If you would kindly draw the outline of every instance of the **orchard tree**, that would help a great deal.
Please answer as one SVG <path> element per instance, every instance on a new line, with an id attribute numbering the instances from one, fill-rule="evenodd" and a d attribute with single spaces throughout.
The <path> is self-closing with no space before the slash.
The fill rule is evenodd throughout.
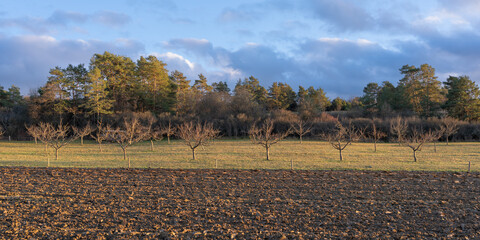
<path id="1" fill-rule="evenodd" d="M 163 129 L 161 129 L 157 127 L 154 126 L 155 121 L 156 123 L 156 119 L 153 115 L 149 115 L 147 119 L 148 123 L 147 122 L 148 129 L 147 136 L 146 134 L 146 139 L 150 141 L 151 145 L 151 151 L 154 151 L 154 141 L 160 141 L 163 139 L 164 133 Z"/>
<path id="2" fill-rule="evenodd" d="M 257 127 L 256 123 L 250 128 L 249 135 L 251 140 L 253 144 L 258 144 L 264 147 L 266 152 L 266 160 L 270 160 L 270 150 L 271 146 L 277 143 L 285 138 L 289 135 L 290 131 L 282 132 L 274 132 L 274 121 L 271 119 L 266 119 L 261 125 Z"/>
<path id="3" fill-rule="evenodd" d="M 459 128 L 458 124 L 458 120 L 455 119 L 450 117 L 446 117 L 441 120 L 443 127 L 443 132 L 446 139 L 446 143 L 448 146 L 449 142 L 449 137 L 453 135 L 458 132 Z"/>
<path id="4" fill-rule="evenodd" d="M 413 157 L 415 163 L 417 160 L 416 152 L 422 149 L 423 146 L 427 143 L 433 141 L 437 138 L 438 134 L 434 132 L 430 131 L 427 132 L 422 130 L 412 129 L 411 133 L 406 135 L 407 136 L 402 139 L 402 144 L 403 144 L 411 149 L 413 153 Z"/>
<path id="5" fill-rule="evenodd" d="M 300 119 L 298 119 L 290 122 L 290 129 L 291 129 L 298 135 L 300 140 L 300 144 L 302 144 L 303 136 L 311 132 L 312 130 L 312 126 L 306 122 Z"/>
<path id="6" fill-rule="evenodd" d="M 216 139 L 219 135 L 219 131 L 213 127 L 213 124 L 206 123 L 202 124 L 200 123 L 186 122 L 177 127 L 177 136 L 184 140 L 185 144 L 192 150 L 192 159 L 196 161 L 196 149 L 200 146 L 207 146 L 211 140 Z"/>
<path id="7" fill-rule="evenodd" d="M 343 157 L 342 153 L 344 149 L 352 143 L 352 142 L 357 141 L 362 138 L 363 130 L 354 127 L 350 122 L 348 126 L 344 126 L 340 121 L 337 121 L 335 127 L 334 131 L 325 134 L 324 137 L 330 144 L 333 148 L 339 151 L 339 155 L 340 161 L 343 161 Z"/>
<path id="8" fill-rule="evenodd" d="M 171 136 L 172 136 L 177 132 L 177 128 L 171 124 L 173 123 L 171 121 L 169 118 L 168 124 L 164 127 L 163 127 L 161 131 L 167 136 L 167 143 L 170 144 L 170 142 Z"/>
<path id="9" fill-rule="evenodd" d="M 390 129 L 391 133 L 397 136 L 397 142 L 400 143 L 404 140 L 403 139 L 405 136 L 408 129 L 408 125 L 406 121 L 402 118 L 401 117 L 397 117 L 390 120 Z"/>
<path id="10" fill-rule="evenodd" d="M 60 149 L 68 144 L 78 138 L 78 136 L 69 134 L 69 128 L 67 125 L 63 125 L 61 121 L 56 127 L 49 123 L 40 123 L 36 128 L 37 133 L 36 134 L 41 141 L 55 150 L 55 160 L 58 160 L 58 153 Z M 47 166 L 50 167 L 50 162 L 48 158 Z"/>
<path id="11" fill-rule="evenodd" d="M 117 128 L 112 131 L 108 132 L 108 138 L 109 140 L 117 143 L 123 151 L 124 161 L 127 161 L 127 148 L 131 146 L 136 143 L 146 139 L 148 133 L 148 129 L 140 124 L 138 117 L 134 117 L 129 120 L 125 119 L 123 123 L 123 128 Z M 131 166 L 131 162 L 129 157 L 128 160 L 128 168 L 132 167 Z"/>
<path id="12" fill-rule="evenodd" d="M 377 150 L 377 142 L 382 138 L 387 136 L 387 134 L 379 129 L 377 127 L 374 120 L 372 120 L 371 123 L 371 127 L 370 136 L 374 142 L 374 152 L 378 151 Z"/>
<path id="13" fill-rule="evenodd" d="M 72 126 L 72 129 L 75 135 L 79 137 L 80 137 L 81 141 L 81 145 L 83 145 L 83 141 L 84 137 L 90 135 L 93 130 L 94 130 L 90 124 L 88 123 L 87 125 L 82 128 L 78 127 Z"/>
<path id="14" fill-rule="evenodd" d="M 112 132 L 113 131 L 110 126 L 111 125 L 103 125 L 102 122 L 98 122 L 96 128 L 97 129 L 91 132 L 94 132 L 94 134 L 90 134 L 90 136 L 98 143 L 100 152 L 102 152 L 102 142 L 108 139 L 108 134 Z"/>

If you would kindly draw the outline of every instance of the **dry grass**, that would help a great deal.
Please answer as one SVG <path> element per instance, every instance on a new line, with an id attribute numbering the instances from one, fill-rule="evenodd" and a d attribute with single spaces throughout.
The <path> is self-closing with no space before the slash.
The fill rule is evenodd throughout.
<path id="1" fill-rule="evenodd" d="M 448 146 L 444 143 L 437 143 L 437 152 L 433 152 L 433 145 L 429 144 L 417 153 L 418 162 L 413 162 L 412 152 L 409 148 L 393 143 L 377 144 L 377 153 L 373 153 L 373 143 L 354 143 L 346 148 L 343 161 L 339 161 L 338 151 L 332 148 L 327 142 L 315 141 L 304 141 L 302 145 L 296 140 L 287 140 L 274 145 L 271 150 L 270 161 L 265 160 L 264 148 L 253 144 L 248 140 L 217 140 L 209 146 L 198 149 L 198 160 L 191 160 L 191 150 L 181 141 L 172 141 L 171 145 L 164 141 L 156 143 L 154 152 L 150 151 L 149 142 L 138 143 L 127 150 L 132 163 L 132 167 L 139 168 L 167 168 L 180 169 L 203 168 L 215 168 L 216 163 L 218 168 L 229 169 L 290 169 L 290 161 L 293 160 L 295 169 L 311 170 L 326 169 L 388 170 L 431 171 L 466 171 L 471 160 L 471 171 L 480 171 L 480 158 L 479 143 L 452 143 Z M 60 150 L 58 162 L 54 160 L 54 152 L 50 148 L 47 154 L 43 144 L 35 144 L 31 142 L 0 142 L 0 166 L 28 166 L 45 167 L 49 157 L 52 167 L 82 167 L 91 168 L 95 167 L 110 168 L 127 167 L 128 163 L 123 160 L 123 154 L 120 148 L 114 144 L 103 144 L 103 152 L 99 151 L 98 145 L 92 141 L 86 141 L 83 146 L 76 142 L 65 147 Z"/>

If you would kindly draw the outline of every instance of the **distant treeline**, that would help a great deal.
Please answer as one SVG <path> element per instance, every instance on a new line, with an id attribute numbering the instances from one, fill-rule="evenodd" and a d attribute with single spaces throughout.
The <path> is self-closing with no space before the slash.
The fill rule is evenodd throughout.
<path id="1" fill-rule="evenodd" d="M 198 79 L 190 80 L 177 70 L 169 72 L 165 63 L 153 56 L 141 57 L 135 62 L 130 58 L 106 52 L 102 54 L 94 54 L 87 68 L 84 64 L 51 68 L 48 80 L 44 86 L 31 92 L 28 96 L 22 96 L 19 89 L 13 86 L 6 90 L 0 86 L 0 101 L 1 123 L 6 135 L 16 139 L 24 139 L 28 137 L 24 126 L 43 122 L 67 124 L 80 127 L 90 123 L 94 125 L 100 122 L 113 124 L 126 115 L 154 115 L 158 120 L 157 124 L 165 124 L 169 122 L 177 124 L 187 121 L 211 122 L 221 130 L 223 136 L 232 137 L 246 136 L 252 124 L 262 119 L 271 118 L 278 120 L 277 127 L 287 126 L 288 122 L 299 118 L 314 125 L 313 135 L 337 119 L 344 121 L 351 118 L 357 123 L 374 118 L 385 132 L 390 132 L 388 128 L 388 119 L 396 116 L 409 117 L 411 125 L 421 125 L 435 129 L 436 119 L 449 116 L 462 121 L 459 132 L 453 137 L 463 140 L 479 140 L 480 127 L 476 122 L 480 117 L 479 87 L 467 76 L 451 76 L 442 83 L 435 75 L 435 69 L 426 63 L 419 67 L 404 65 L 400 70 L 404 77 L 395 85 L 385 80 L 382 84 L 370 83 L 363 89 L 363 96 L 350 99 L 335 98 L 330 100 L 322 88 L 306 87 L 300 86 L 296 92 L 286 83 L 275 82 L 267 88 L 261 85 L 258 79 L 253 76 L 239 80 L 232 89 L 226 83 L 221 81 L 209 85 L 205 76 L 199 74 Z"/>

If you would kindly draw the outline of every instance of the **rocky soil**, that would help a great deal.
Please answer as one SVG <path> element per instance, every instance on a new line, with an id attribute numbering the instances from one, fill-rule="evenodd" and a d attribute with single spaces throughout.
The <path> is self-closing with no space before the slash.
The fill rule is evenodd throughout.
<path id="1" fill-rule="evenodd" d="M 338 239 L 450 239 L 480 239 L 480 173 L 398 172 L 334 171 L 275 171 L 253 170 L 174 170 L 152 169 L 81 169 L 0 167 L 0 238 L 7 239 L 17 238 L 118 239 Z"/>

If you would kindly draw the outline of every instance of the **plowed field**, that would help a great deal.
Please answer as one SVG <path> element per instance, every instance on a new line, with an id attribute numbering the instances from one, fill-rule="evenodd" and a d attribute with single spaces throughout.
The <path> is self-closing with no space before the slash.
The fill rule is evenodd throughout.
<path id="1" fill-rule="evenodd" d="M 344 238 L 369 239 L 373 238 L 392 239 L 465 238 L 480 239 L 480 174 L 424 172 L 308 171 L 218 170 L 109 169 L 30 168 L 2 167 L 0 171 L 0 238 L 35 238 L 130 239 L 135 238 L 204 239 L 295 239 Z"/>

